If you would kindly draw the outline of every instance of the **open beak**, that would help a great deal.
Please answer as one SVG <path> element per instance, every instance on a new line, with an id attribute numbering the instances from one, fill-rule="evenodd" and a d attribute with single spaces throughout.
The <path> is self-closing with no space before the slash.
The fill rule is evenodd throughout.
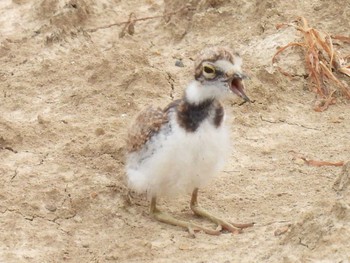
<path id="1" fill-rule="evenodd" d="M 231 91 L 237 95 L 244 99 L 245 102 L 251 102 L 251 101 L 244 91 L 244 86 L 242 81 L 246 76 L 242 74 L 234 74 L 234 75 L 228 83 Z"/>

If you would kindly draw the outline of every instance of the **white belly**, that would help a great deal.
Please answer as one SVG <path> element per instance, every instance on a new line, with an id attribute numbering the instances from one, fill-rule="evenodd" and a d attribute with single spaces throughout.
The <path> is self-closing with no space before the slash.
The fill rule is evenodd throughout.
<path id="1" fill-rule="evenodd" d="M 195 132 L 186 132 L 183 128 L 182 130 L 175 121 L 171 123 L 171 131 L 167 133 L 165 129 L 156 136 L 154 136 L 146 149 L 133 153 L 128 156 L 126 166 L 128 179 L 130 187 L 140 192 L 147 192 L 149 196 L 162 195 L 171 195 L 190 192 L 196 187 L 200 188 L 207 184 L 222 168 L 226 159 L 230 146 L 228 133 L 223 123 L 218 129 L 205 120 Z"/>

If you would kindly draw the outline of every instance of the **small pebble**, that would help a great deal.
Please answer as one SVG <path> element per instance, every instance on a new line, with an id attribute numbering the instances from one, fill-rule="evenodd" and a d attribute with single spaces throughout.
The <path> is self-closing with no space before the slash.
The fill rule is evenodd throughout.
<path id="1" fill-rule="evenodd" d="M 40 114 L 37 116 L 37 120 L 39 124 L 44 124 L 48 123 L 47 119 L 46 121 L 45 118 Z"/>
<path id="2" fill-rule="evenodd" d="M 89 248 L 90 244 L 89 246 L 89 243 L 84 243 L 81 245 L 85 248 Z"/>
<path id="3" fill-rule="evenodd" d="M 46 204 L 45 207 L 48 211 L 53 212 L 54 212 L 58 209 L 57 208 L 55 205 L 51 204 Z"/>
<path id="4" fill-rule="evenodd" d="M 176 60 L 175 65 L 175 66 L 180 67 L 184 67 L 184 65 L 182 61 L 183 60 Z"/>
<path id="5" fill-rule="evenodd" d="M 290 232 L 290 229 L 291 225 L 286 225 L 288 226 L 283 226 L 279 228 L 274 231 L 274 236 L 279 236 L 284 234 L 288 232 L 289 230 Z"/>
<path id="6" fill-rule="evenodd" d="M 295 164 L 302 165 L 306 164 L 304 163 L 306 162 L 302 159 L 300 158 L 296 158 L 293 160 Z"/>
<path id="7" fill-rule="evenodd" d="M 100 136 L 105 134 L 105 131 L 101 128 L 97 128 L 95 131 L 95 135 Z"/>
<path id="8" fill-rule="evenodd" d="M 74 218 L 74 221 L 78 223 L 82 223 L 83 220 L 82 219 L 80 216 L 76 215 Z"/>

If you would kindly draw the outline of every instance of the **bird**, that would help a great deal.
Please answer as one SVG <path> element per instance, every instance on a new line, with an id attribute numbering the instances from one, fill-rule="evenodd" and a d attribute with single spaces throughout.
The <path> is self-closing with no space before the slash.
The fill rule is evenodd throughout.
<path id="1" fill-rule="evenodd" d="M 150 201 L 150 215 L 158 221 L 187 229 L 192 235 L 199 230 L 211 235 L 219 235 L 224 231 L 238 234 L 243 228 L 250 227 L 254 223 L 238 224 L 229 222 L 211 213 L 200 206 L 198 200 L 199 189 L 207 185 L 222 168 L 230 150 L 229 130 L 225 124 L 225 111 L 221 101 L 235 93 L 246 102 L 251 102 L 245 91 L 244 80 L 246 76 L 242 70 L 242 58 L 228 47 L 213 46 L 202 49 L 194 61 L 194 71 L 193 78 L 185 88 L 182 98 L 173 101 L 164 108 L 149 106 L 142 110 L 137 116 L 128 131 L 126 143 L 126 173 L 129 188 L 140 193 L 146 193 Z M 216 224 L 218 228 L 211 228 L 176 218 L 160 210 L 157 206 L 157 198 L 165 196 L 175 197 L 179 195 L 191 193 L 190 207 L 194 214 L 208 219 Z"/>

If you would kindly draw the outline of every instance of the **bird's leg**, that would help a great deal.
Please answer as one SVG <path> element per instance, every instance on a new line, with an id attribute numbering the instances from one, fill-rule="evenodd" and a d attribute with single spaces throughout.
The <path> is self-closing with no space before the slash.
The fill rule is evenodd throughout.
<path id="1" fill-rule="evenodd" d="M 198 188 L 195 188 L 192 194 L 190 206 L 192 210 L 196 215 L 204 217 L 217 224 L 223 228 L 233 233 L 240 233 L 240 230 L 244 228 L 250 227 L 254 225 L 254 223 L 240 224 L 234 223 L 230 223 L 220 218 L 213 215 L 198 205 L 197 197 L 198 195 Z"/>
<path id="2" fill-rule="evenodd" d="M 190 234 L 194 236 L 194 232 L 197 231 L 202 231 L 206 233 L 206 234 L 215 235 L 219 235 L 220 233 L 220 229 L 215 229 L 217 230 L 206 228 L 204 227 L 187 221 L 179 220 L 167 214 L 160 211 L 156 206 L 156 197 L 152 197 L 151 201 L 150 214 L 156 219 L 161 222 L 173 225 L 175 226 L 179 226 L 185 228 L 189 231 Z"/>

